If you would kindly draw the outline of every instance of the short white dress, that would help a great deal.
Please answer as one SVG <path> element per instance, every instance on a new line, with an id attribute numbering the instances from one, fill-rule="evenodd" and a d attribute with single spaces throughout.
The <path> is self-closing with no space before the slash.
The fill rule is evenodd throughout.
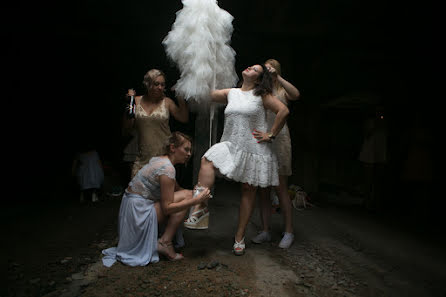
<path id="1" fill-rule="evenodd" d="M 159 261 L 159 256 L 157 251 L 158 229 L 157 215 L 154 203 L 161 199 L 161 191 L 159 181 L 160 175 L 165 175 L 172 179 L 175 179 L 175 169 L 168 158 L 158 157 L 153 157 L 150 162 L 140 169 L 130 183 L 122 198 L 119 214 L 118 231 L 119 239 L 118 246 L 106 249 L 101 252 L 105 255 L 102 259 L 103 265 L 109 267 L 118 261 L 130 266 L 144 266 L 150 263 L 154 263 Z"/>
<path id="2" fill-rule="evenodd" d="M 220 142 L 214 145 L 205 153 L 203 157 L 212 162 L 214 166 L 218 169 L 220 174 L 229 179 L 254 186 L 266 187 L 278 185 L 278 165 L 277 158 L 272 148 L 272 144 L 267 142 L 258 143 L 252 134 L 255 129 L 265 132 L 268 131 L 266 116 L 266 111 L 263 104 L 262 98 L 253 94 L 253 90 L 247 91 L 243 91 L 238 88 L 234 88 L 229 91 L 227 98 L 227 105 L 224 112 L 225 116 L 224 129 Z"/>

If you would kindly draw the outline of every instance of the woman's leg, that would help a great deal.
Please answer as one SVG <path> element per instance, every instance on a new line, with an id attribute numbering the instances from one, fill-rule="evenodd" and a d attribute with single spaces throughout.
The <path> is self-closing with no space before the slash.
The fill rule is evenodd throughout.
<path id="1" fill-rule="evenodd" d="M 262 231 L 258 233 L 255 237 L 251 239 L 252 242 L 258 244 L 271 241 L 271 236 L 269 231 L 270 227 L 271 219 L 271 208 L 272 208 L 270 196 L 271 188 L 267 186 L 267 188 L 258 188 L 259 194 L 259 204 L 260 218 L 262 226 Z"/>
<path id="2" fill-rule="evenodd" d="M 267 188 L 260 188 L 259 191 L 259 199 L 260 215 L 262 226 L 262 231 L 267 232 L 269 232 L 271 219 L 271 203 L 270 194 L 271 188 L 269 187 Z"/>
<path id="3" fill-rule="evenodd" d="M 99 200 L 98 194 L 98 190 L 97 188 L 93 188 L 92 191 L 92 202 L 98 202 Z"/>
<path id="4" fill-rule="evenodd" d="M 207 158 L 202 158 L 201 160 L 201 164 L 198 177 L 198 182 L 197 186 L 207 187 L 207 188 L 211 189 L 214 184 L 215 180 L 215 168 L 212 162 L 206 159 Z M 208 205 L 206 203 L 202 203 L 200 204 L 195 206 L 193 210 L 194 211 L 201 209 L 206 207 Z"/>
<path id="5" fill-rule="evenodd" d="M 209 217 L 207 206 L 207 203 L 202 203 L 191 208 L 191 214 L 184 224 L 185 227 L 191 229 L 208 229 Z M 197 187 L 206 187 L 211 189 L 214 184 L 215 178 L 215 168 L 212 162 L 205 158 L 201 158 L 201 164 L 198 179 Z"/>
<path id="6" fill-rule="evenodd" d="M 251 215 L 254 208 L 255 204 L 256 193 L 257 187 L 244 183 L 241 190 L 241 199 L 239 211 L 239 220 L 236 234 L 234 239 L 238 242 L 240 242 L 244 239 L 246 227 L 249 221 Z"/>
<path id="7" fill-rule="evenodd" d="M 277 195 L 279 199 L 280 207 L 284 217 L 285 232 L 289 233 L 293 233 L 293 219 L 292 214 L 293 208 L 291 202 L 289 198 L 288 189 L 288 177 L 283 175 L 279 175 L 279 186 L 275 188 Z"/>
<path id="8" fill-rule="evenodd" d="M 172 259 L 176 257 L 175 251 L 172 245 L 171 245 L 173 237 L 175 236 L 177 230 L 180 226 L 184 219 L 187 213 L 187 209 L 174 213 L 166 217 L 162 211 L 162 210 L 159 202 L 155 203 L 155 207 L 157 214 L 158 219 L 158 223 L 164 222 L 167 220 L 165 229 L 163 233 L 160 238 L 160 242 L 166 245 L 166 252 L 168 253 L 168 257 Z M 174 202 L 179 202 L 185 199 L 192 199 L 192 192 L 189 190 L 182 190 L 174 193 Z"/>
<path id="9" fill-rule="evenodd" d="M 281 248 L 285 249 L 289 248 L 292 244 L 294 240 L 293 227 L 293 219 L 292 214 L 293 210 L 290 198 L 289 200 L 288 189 L 287 176 L 279 175 L 279 185 L 276 189 L 279 200 L 281 210 L 284 216 L 285 229 L 285 233 L 278 246 Z"/>

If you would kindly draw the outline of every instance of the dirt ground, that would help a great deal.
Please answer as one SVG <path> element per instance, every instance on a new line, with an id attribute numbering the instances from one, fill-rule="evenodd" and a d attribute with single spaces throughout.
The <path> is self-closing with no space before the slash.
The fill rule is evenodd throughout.
<path id="1" fill-rule="evenodd" d="M 237 184 L 221 181 L 216 186 L 214 199 L 210 202 L 211 218 L 210 228 L 204 231 L 184 230 L 186 246 L 182 252 L 187 259 L 177 262 L 162 261 L 142 267 L 130 267 L 117 263 L 108 269 L 101 264 L 101 250 L 117 244 L 117 216 L 121 198 L 104 196 L 101 202 L 80 204 L 75 197 L 66 197 L 65 201 L 29 204 L 26 208 L 14 206 L 9 207 L 2 218 L 3 236 L 5 243 L 1 245 L 2 263 L 2 282 L 0 296 L 99 296 L 324 296 L 328 297 L 349 296 L 371 297 L 376 296 L 446 296 L 446 289 L 443 283 L 446 278 L 444 269 L 446 261 L 444 240 L 425 236 L 401 221 L 390 221 L 362 211 L 349 205 L 329 204 L 320 199 L 313 208 L 296 212 L 294 218 L 296 241 L 290 249 L 282 250 L 277 247 L 281 234 L 282 219 L 280 214 L 273 214 L 273 242 L 259 245 L 248 242 L 245 256 L 237 257 L 231 253 L 234 232 L 237 221 L 239 190 Z M 260 227 L 257 208 L 247 229 L 246 239 L 252 238 Z"/>

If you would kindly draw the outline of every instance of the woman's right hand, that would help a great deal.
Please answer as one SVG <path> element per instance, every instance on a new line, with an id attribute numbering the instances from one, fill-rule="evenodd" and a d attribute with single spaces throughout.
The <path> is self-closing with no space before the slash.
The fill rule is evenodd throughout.
<path id="1" fill-rule="evenodd" d="M 200 203 L 207 201 L 211 196 L 209 188 L 206 188 L 198 194 L 195 198 L 199 204 Z"/>

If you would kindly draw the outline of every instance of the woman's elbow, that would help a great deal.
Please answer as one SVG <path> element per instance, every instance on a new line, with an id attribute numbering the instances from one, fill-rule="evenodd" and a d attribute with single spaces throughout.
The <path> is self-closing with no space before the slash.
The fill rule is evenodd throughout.
<path id="1" fill-rule="evenodd" d="M 300 99 L 300 95 L 301 95 L 298 89 L 295 90 L 295 91 L 288 93 L 288 100 L 293 101 Z"/>
<path id="2" fill-rule="evenodd" d="M 299 90 L 296 90 L 295 97 L 294 101 L 295 100 L 301 99 L 300 98 L 301 94 L 300 94 Z"/>
<path id="3" fill-rule="evenodd" d="M 164 215 L 167 216 L 171 215 L 174 212 L 173 209 L 167 206 L 161 206 L 161 210 Z"/>
<path id="4" fill-rule="evenodd" d="M 281 111 L 282 114 L 284 118 L 287 118 L 290 112 L 288 108 L 289 107 L 284 106 Z"/>

